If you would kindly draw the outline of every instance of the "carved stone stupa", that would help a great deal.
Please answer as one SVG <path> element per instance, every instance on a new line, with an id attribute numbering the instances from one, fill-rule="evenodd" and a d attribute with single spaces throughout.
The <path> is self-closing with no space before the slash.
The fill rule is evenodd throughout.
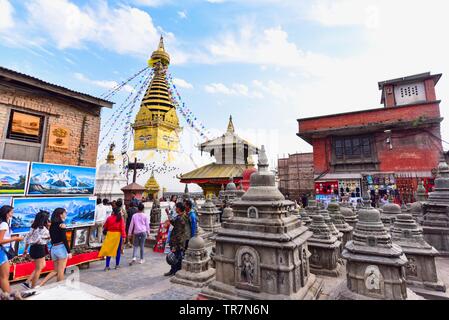
<path id="1" fill-rule="evenodd" d="M 340 273 L 341 265 L 339 262 L 341 242 L 337 240 L 337 237 L 333 236 L 325 222 L 323 216 L 316 214 L 311 217 L 313 221 L 309 227 L 309 230 L 313 232 L 313 236 L 308 241 L 308 247 L 311 253 L 310 264 L 310 269 L 313 274 L 316 274 L 339 277 Z"/>
<path id="2" fill-rule="evenodd" d="M 422 221 L 424 237 L 427 242 L 438 250 L 441 255 L 449 256 L 449 167 L 445 160 L 441 160 L 439 164 L 437 177 L 435 180 L 435 185 L 434 192 L 429 193 L 428 201 L 423 206 L 424 211 L 423 214 L 423 223 Z"/>
<path id="3" fill-rule="evenodd" d="M 401 247 L 406 255 L 408 262 L 406 265 L 406 274 L 407 284 L 414 287 L 445 292 L 446 288 L 443 282 L 438 279 L 434 256 L 438 256 L 438 251 L 424 240 L 422 228 L 418 226 L 416 222 L 410 214 L 399 214 L 394 225 L 391 229 L 391 234 L 393 242 Z M 411 289 L 419 294 L 419 290 Z"/>
<path id="4" fill-rule="evenodd" d="M 381 220 L 384 225 L 387 229 L 388 230 L 392 227 L 397 216 L 397 215 L 402 213 L 402 211 L 401 206 L 398 205 L 394 203 L 390 200 L 391 202 L 387 203 L 381 207 Z"/>
<path id="5" fill-rule="evenodd" d="M 111 144 L 108 155 L 107 156 L 106 163 L 100 166 L 98 169 L 96 180 L 95 195 L 100 198 L 104 199 L 105 198 L 111 201 L 116 200 L 120 198 L 124 199 L 124 192 L 120 189 L 127 185 L 127 181 L 125 177 L 121 174 L 119 167 L 115 163 L 115 158 L 113 152 L 116 144 Z"/>
<path id="6" fill-rule="evenodd" d="M 355 228 L 356 223 L 358 222 L 358 218 L 357 214 L 354 209 L 352 205 L 348 205 L 347 203 L 340 205 L 340 211 L 344 218 L 345 222 L 349 224 L 351 227 Z"/>
<path id="7" fill-rule="evenodd" d="M 309 272 L 309 263 L 310 253 L 307 246 L 307 241 L 312 235 L 296 216 L 292 215 L 289 209 L 294 203 L 285 199 L 276 186 L 274 174 L 268 170 L 268 160 L 263 146 L 259 155 L 258 172 L 252 174 L 250 181 L 250 187 L 241 200 L 235 201 L 232 205 L 234 216 L 224 222 L 216 237 L 216 252 L 214 258 L 216 266 L 216 280 L 201 292 L 202 297 L 208 299 L 272 299 L 276 300 L 285 299 L 299 300 L 304 299 L 316 299 L 322 287 L 322 282 Z"/>
<path id="8" fill-rule="evenodd" d="M 209 284 L 214 279 L 215 269 L 210 267 L 210 259 L 207 251 L 205 248 L 205 241 L 198 235 L 190 239 L 189 244 L 182 262 L 182 267 L 170 281 L 174 283 L 180 284 L 193 287 L 203 287 Z"/>
<path id="9" fill-rule="evenodd" d="M 407 259 L 402 250 L 398 245 L 392 243 L 391 238 L 382 224 L 379 211 L 371 207 L 369 199 L 364 208 L 359 211 L 359 220 L 353 233 L 353 240 L 348 242 L 343 251 L 342 255 L 346 260 L 347 279 L 331 294 L 331 298 L 356 300 L 371 299 L 398 300 L 403 300 L 407 298 L 406 280 L 404 267 L 407 263 Z"/>
<path id="10" fill-rule="evenodd" d="M 415 220 L 419 223 L 422 223 L 423 215 L 423 204 L 426 200 L 426 190 L 422 181 L 418 182 L 418 186 L 416 194 L 416 202 L 410 204 L 410 205 L 407 212 L 411 214 Z"/>
<path id="11" fill-rule="evenodd" d="M 344 216 L 342 214 L 340 210 L 340 207 L 338 203 L 334 197 L 329 204 L 327 209 L 331 218 L 333 223 L 339 232 L 343 233 L 342 243 L 343 247 L 344 247 L 347 242 L 353 239 L 352 238 L 353 227 L 349 226 L 349 224 L 345 222 Z"/>
<path id="12" fill-rule="evenodd" d="M 150 238 L 156 238 L 158 233 L 161 221 L 161 210 L 160 203 L 158 199 L 155 199 L 152 206 L 151 210 L 150 219 Z"/>

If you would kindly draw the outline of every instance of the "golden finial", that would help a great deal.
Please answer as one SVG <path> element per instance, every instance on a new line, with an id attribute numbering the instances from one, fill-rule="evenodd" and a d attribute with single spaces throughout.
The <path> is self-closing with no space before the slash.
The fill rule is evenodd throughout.
<path id="1" fill-rule="evenodd" d="M 227 132 L 232 133 L 236 132 L 235 131 L 235 130 L 232 119 L 232 115 L 230 115 L 229 121 L 227 129 Z"/>
<path id="2" fill-rule="evenodd" d="M 108 164 L 114 164 L 115 160 L 115 158 L 113 154 L 113 151 L 115 147 L 115 145 L 113 142 L 110 146 L 108 156 L 107 154 L 107 158 L 106 160 Z"/>

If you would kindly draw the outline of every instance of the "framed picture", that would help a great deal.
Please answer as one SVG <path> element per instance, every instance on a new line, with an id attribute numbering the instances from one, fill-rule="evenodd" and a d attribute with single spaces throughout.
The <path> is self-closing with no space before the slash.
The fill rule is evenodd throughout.
<path id="1" fill-rule="evenodd" d="M 77 228 L 73 230 L 74 234 L 73 247 L 85 246 L 89 244 L 89 232 L 90 228 Z"/>
<path id="2" fill-rule="evenodd" d="M 11 205 L 12 203 L 12 197 L 0 197 L 0 208 L 5 205 Z"/>
<path id="3" fill-rule="evenodd" d="M 67 230 L 66 232 L 66 236 L 69 247 L 71 250 L 73 247 L 73 230 Z"/>
<path id="4" fill-rule="evenodd" d="M 29 168 L 30 164 L 28 162 L 9 160 L 0 160 L 0 196 L 21 196 L 25 195 L 27 180 L 28 180 Z"/>
<path id="5" fill-rule="evenodd" d="M 24 112 L 12 109 L 8 126 L 7 138 L 10 139 L 25 141 L 39 143 L 41 142 L 44 123 L 44 116 Z"/>
<path id="6" fill-rule="evenodd" d="M 11 225 L 12 231 L 14 233 L 21 233 L 28 232 L 32 224 L 37 213 L 41 210 L 48 211 L 51 215 L 56 208 L 64 208 L 67 212 L 67 217 L 65 223 L 69 228 L 95 225 L 95 221 L 96 197 L 67 197 L 65 198 L 14 198 L 13 200 L 14 214 Z"/>
<path id="7" fill-rule="evenodd" d="M 59 196 L 88 195 L 93 195 L 94 191 L 96 174 L 96 168 L 88 167 L 72 166 L 56 164 L 40 163 L 33 162 L 31 165 L 30 179 L 27 194 L 35 196 Z"/>
<path id="8" fill-rule="evenodd" d="M 51 147 L 67 150 L 69 146 L 70 140 L 70 136 L 71 130 L 66 127 L 63 127 L 56 124 L 51 124 L 50 127 L 49 133 L 48 146 Z"/>

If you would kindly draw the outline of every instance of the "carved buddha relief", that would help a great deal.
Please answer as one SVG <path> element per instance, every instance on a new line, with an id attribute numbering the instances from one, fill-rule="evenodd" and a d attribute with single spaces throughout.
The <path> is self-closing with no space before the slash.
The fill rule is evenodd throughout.
<path id="1" fill-rule="evenodd" d="M 248 290 L 256 291 L 260 291 L 260 259 L 259 255 L 257 251 L 250 247 L 245 246 L 238 249 L 236 254 L 235 275 L 236 283 L 236 287 Z"/>

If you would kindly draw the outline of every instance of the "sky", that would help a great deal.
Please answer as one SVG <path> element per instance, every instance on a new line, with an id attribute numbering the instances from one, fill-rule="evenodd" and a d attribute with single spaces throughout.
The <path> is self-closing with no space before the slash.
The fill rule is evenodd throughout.
<path id="1" fill-rule="evenodd" d="M 228 118 L 232 113 L 237 133 L 257 145 L 265 144 L 272 164 L 280 157 L 297 152 L 312 152 L 312 147 L 295 135 L 299 128 L 295 119 L 381 107 L 377 82 L 424 72 L 444 73 L 436 88 L 437 98 L 442 100 L 441 106 L 443 139 L 449 142 L 449 112 L 446 105 L 449 98 L 449 47 L 443 34 L 449 30 L 449 1 L 397 0 L 393 1 L 337 0 L 245 0 L 126 0 L 118 1 L 94 0 L 0 0 L 0 65 L 79 91 L 99 96 L 145 67 L 152 51 L 156 49 L 161 33 L 165 39 L 165 48 L 171 56 L 170 70 L 186 105 L 209 130 L 218 134 L 226 129 Z M 119 105 L 126 97 L 131 88 L 127 87 L 110 99 Z M 110 109 L 102 112 L 103 122 L 112 115 Z"/>

